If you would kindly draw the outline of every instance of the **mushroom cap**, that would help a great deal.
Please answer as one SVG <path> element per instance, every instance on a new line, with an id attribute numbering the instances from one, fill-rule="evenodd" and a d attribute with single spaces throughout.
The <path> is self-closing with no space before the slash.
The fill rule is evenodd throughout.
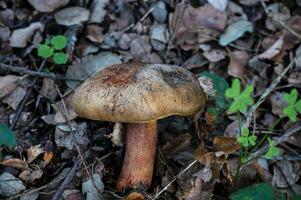
<path id="1" fill-rule="evenodd" d="M 194 75 L 184 68 L 171 65 L 138 63 L 128 63 L 124 64 L 112 65 L 101 70 L 81 84 L 73 96 L 73 108 L 78 115 L 89 119 L 106 121 L 130 123 L 144 123 L 173 115 L 189 116 L 199 111 L 205 104 L 207 97 Z"/>

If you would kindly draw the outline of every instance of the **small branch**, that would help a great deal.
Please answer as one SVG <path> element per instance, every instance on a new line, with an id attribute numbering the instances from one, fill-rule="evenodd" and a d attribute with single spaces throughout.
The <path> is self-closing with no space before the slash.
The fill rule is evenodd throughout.
<path id="1" fill-rule="evenodd" d="M 157 199 L 163 192 L 167 190 L 170 185 L 174 182 L 183 174 L 187 171 L 194 165 L 199 161 L 197 160 L 195 160 L 189 164 L 185 169 L 174 177 L 166 186 L 153 197 L 152 196 L 151 200 Z"/>
<path id="2" fill-rule="evenodd" d="M 289 64 L 283 71 L 271 84 L 264 92 L 256 103 L 251 107 L 246 115 L 247 120 L 246 121 L 242 127 L 247 127 L 247 126 L 250 122 L 251 121 L 251 117 L 253 113 L 265 100 L 268 95 L 275 89 L 282 79 L 286 74 L 289 70 L 293 68 L 295 62 L 298 55 L 297 56 L 293 58 L 293 59 Z"/>
<path id="3" fill-rule="evenodd" d="M 37 77 L 35 77 L 31 84 L 28 88 L 25 96 L 22 101 L 19 105 L 17 109 L 17 111 L 12 121 L 12 123 L 10 127 L 13 130 L 16 126 L 19 119 L 24 108 L 27 101 L 33 90 L 33 86 L 35 85 L 37 81 Z M 44 68 L 46 61 L 47 60 L 43 60 L 38 70 L 38 72 L 42 71 L 43 67 Z"/>
<path id="4" fill-rule="evenodd" d="M 82 164 L 82 159 L 78 159 L 75 163 L 73 167 L 70 171 L 61 185 L 55 194 L 52 198 L 52 200 L 59 200 L 61 197 L 66 187 L 67 187 L 74 177 L 76 173 L 76 172 Z"/>
<path id="5" fill-rule="evenodd" d="M 59 80 L 74 81 L 81 82 L 84 80 L 72 79 L 66 78 L 55 75 L 45 73 L 38 71 L 33 71 L 23 67 L 14 66 L 2 63 L 0 63 L 0 69 L 5 70 L 6 70 L 20 74 L 26 74 L 31 76 L 45 78 L 49 78 L 55 80 Z"/>

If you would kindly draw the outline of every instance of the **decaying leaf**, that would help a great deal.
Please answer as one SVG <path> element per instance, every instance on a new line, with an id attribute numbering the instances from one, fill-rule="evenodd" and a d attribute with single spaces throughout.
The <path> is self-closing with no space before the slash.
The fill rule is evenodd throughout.
<path id="1" fill-rule="evenodd" d="M 228 26 L 225 32 L 221 35 L 219 40 L 219 44 L 223 46 L 227 46 L 227 45 L 241 37 L 247 32 L 251 33 L 252 31 L 253 33 L 253 27 L 252 23 L 246 20 L 241 20 L 237 21 Z"/>
<path id="2" fill-rule="evenodd" d="M 217 9 L 223 11 L 225 11 L 226 8 L 228 3 L 228 0 L 209 0 L 207 1 Z"/>
<path id="3" fill-rule="evenodd" d="M 32 146 L 28 149 L 27 150 L 27 162 L 30 163 L 34 161 L 38 156 L 44 152 L 42 146 L 41 148 L 41 144 L 33 146 Z"/>
<path id="4" fill-rule="evenodd" d="M 18 178 L 17 178 L 11 174 L 6 172 L 3 172 L 0 176 L 0 195 L 4 197 L 9 197 L 13 196 L 26 189 L 24 185 L 20 179 Z"/>
<path id="5" fill-rule="evenodd" d="M 224 30 L 227 21 L 227 17 L 226 13 L 219 10 L 215 8 L 209 4 L 205 4 L 203 7 L 195 8 L 189 5 L 185 10 L 183 14 L 181 14 L 181 6 L 178 5 L 175 12 L 171 26 L 175 27 L 180 17 L 182 17 L 181 23 L 178 28 L 175 34 L 177 39 L 177 43 L 179 44 L 187 50 L 193 46 L 193 47 L 199 43 L 212 40 L 215 36 L 219 35 L 219 32 Z M 175 30 L 172 27 L 171 30 Z"/>
<path id="6" fill-rule="evenodd" d="M 51 12 L 57 9 L 58 8 L 65 6 L 67 3 L 68 5 L 69 0 L 28 0 L 28 1 L 37 11 L 44 12 Z"/>
<path id="7" fill-rule="evenodd" d="M 93 174 L 91 178 L 86 181 L 82 183 L 82 192 L 87 195 L 87 199 L 92 200 L 97 200 L 102 199 L 102 194 L 104 187 L 102 180 L 101 180 L 102 178 L 100 174 Z"/>
<path id="8" fill-rule="evenodd" d="M 13 159 L 8 159 L 1 162 L 0 163 L 1 165 L 5 166 L 12 167 L 20 169 L 27 169 L 28 167 L 28 165 L 26 161 L 24 160 L 23 160 L 16 158 L 11 158 Z"/>
<path id="9" fill-rule="evenodd" d="M 75 25 L 88 20 L 90 15 L 90 11 L 82 7 L 69 7 L 56 12 L 54 16 L 57 23 L 61 25 L 70 26 Z"/>
<path id="10" fill-rule="evenodd" d="M 18 81 L 23 77 L 19 76 L 11 75 L 7 75 L 5 76 L 1 76 L 0 79 L 0 98 L 1 98 L 9 94 L 17 87 L 18 83 Z"/>
<path id="11" fill-rule="evenodd" d="M 79 124 L 71 123 L 73 132 L 72 130 L 72 133 L 68 124 L 59 125 L 57 126 L 55 132 L 55 141 L 58 147 L 65 147 L 70 150 L 72 150 L 75 145 L 87 145 L 89 144 L 89 140 L 87 134 L 87 123 L 84 122 Z"/>
<path id="12" fill-rule="evenodd" d="M 10 37 L 10 46 L 20 48 L 26 47 L 27 44 L 31 39 L 35 32 L 39 30 L 40 31 L 42 32 L 44 30 L 44 26 L 42 23 L 38 22 L 34 22 L 27 27 L 25 28 L 15 29 Z"/>
<path id="13" fill-rule="evenodd" d="M 271 47 L 264 52 L 259 55 L 259 58 L 262 59 L 271 59 L 278 55 L 281 52 L 283 44 L 283 37 L 280 37 Z"/>
<path id="14" fill-rule="evenodd" d="M 230 62 L 228 66 L 228 70 L 227 73 L 232 76 L 234 77 L 243 78 L 244 74 L 246 70 L 246 64 L 247 66 L 249 56 L 248 55 L 245 51 L 235 51 L 230 54 Z"/>
<path id="15" fill-rule="evenodd" d="M 130 193 L 126 198 L 125 196 L 124 200 L 144 200 L 145 199 L 143 195 L 140 193 L 137 192 L 134 192 Z"/>
<path id="16" fill-rule="evenodd" d="M 108 0 L 94 0 L 91 6 L 92 10 L 91 15 L 89 21 L 91 23 L 102 23 L 107 12 L 107 8 L 106 10 L 105 7 L 108 3 Z"/>
<path id="17" fill-rule="evenodd" d="M 231 154 L 235 152 L 240 149 L 240 145 L 237 143 L 237 139 L 233 137 L 225 137 L 219 136 L 214 138 L 213 143 L 214 147 L 219 151 L 221 151 L 225 153 L 226 154 Z"/>

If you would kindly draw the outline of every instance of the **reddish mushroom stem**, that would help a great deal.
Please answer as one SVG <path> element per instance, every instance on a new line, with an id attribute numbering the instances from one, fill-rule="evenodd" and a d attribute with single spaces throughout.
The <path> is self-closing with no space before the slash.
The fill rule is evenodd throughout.
<path id="1" fill-rule="evenodd" d="M 147 187 L 151 184 L 155 159 L 156 152 L 157 138 L 157 121 L 153 121 L 148 123 L 135 123 L 127 124 L 126 137 L 125 152 L 125 156 L 123 164 L 119 178 L 117 184 L 117 190 L 120 191 L 124 190 L 126 187 L 135 188 L 140 183 Z"/>

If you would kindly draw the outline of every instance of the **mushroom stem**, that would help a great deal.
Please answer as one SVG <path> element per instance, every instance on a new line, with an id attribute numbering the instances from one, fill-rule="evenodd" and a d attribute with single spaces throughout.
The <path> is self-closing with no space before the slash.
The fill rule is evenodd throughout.
<path id="1" fill-rule="evenodd" d="M 155 159 L 157 139 L 157 121 L 153 121 L 148 123 L 133 123 L 127 124 L 126 135 L 125 156 L 123 164 L 119 178 L 117 184 L 117 190 L 122 191 L 128 187 L 132 188 L 136 188 L 140 183 L 147 187 L 151 184 Z"/>

